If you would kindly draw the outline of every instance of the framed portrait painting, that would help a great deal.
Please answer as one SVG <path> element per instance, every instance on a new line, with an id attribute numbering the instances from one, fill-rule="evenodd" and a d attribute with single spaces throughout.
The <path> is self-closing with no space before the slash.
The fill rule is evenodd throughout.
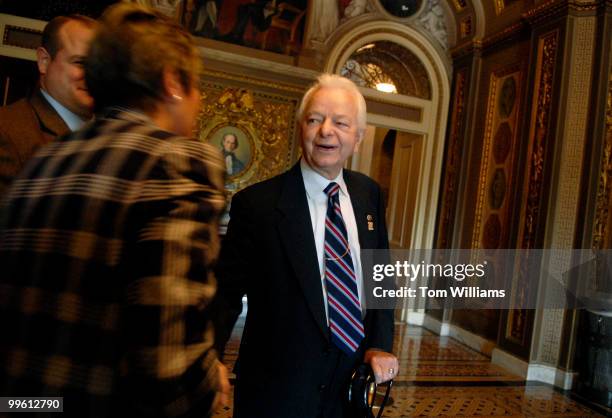
<path id="1" fill-rule="evenodd" d="M 246 130 L 234 125 L 222 125 L 214 128 L 209 137 L 209 141 L 221 150 L 225 163 L 227 176 L 230 181 L 234 178 L 237 178 L 248 171 L 254 160 L 254 149 L 255 145 L 251 134 Z"/>

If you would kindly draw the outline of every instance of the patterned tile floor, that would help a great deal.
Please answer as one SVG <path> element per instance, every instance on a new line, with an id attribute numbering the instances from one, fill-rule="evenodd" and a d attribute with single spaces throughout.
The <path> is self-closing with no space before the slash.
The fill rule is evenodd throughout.
<path id="1" fill-rule="evenodd" d="M 385 418 L 437 417 L 520 418 L 583 418 L 612 416 L 612 411 L 599 413 L 544 384 L 526 384 L 524 380 L 491 363 L 489 358 L 448 337 L 440 337 L 425 329 L 398 324 L 396 328 L 396 334 L 394 351 L 400 359 L 400 373 L 394 383 L 391 402 L 383 413 Z M 227 347 L 224 360 L 231 369 L 236 359 L 239 341 L 243 324 L 239 322 Z M 232 409 L 228 407 L 214 415 L 214 418 L 232 418 Z"/>

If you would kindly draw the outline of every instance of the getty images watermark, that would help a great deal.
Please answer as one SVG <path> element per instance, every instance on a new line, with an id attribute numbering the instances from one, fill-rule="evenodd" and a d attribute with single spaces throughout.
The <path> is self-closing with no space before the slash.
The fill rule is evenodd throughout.
<path id="1" fill-rule="evenodd" d="M 454 308 L 459 309 L 519 309 L 556 308 L 565 309 L 584 308 L 597 311 L 612 311 L 612 251 L 572 250 L 363 250 L 361 254 L 363 269 L 363 292 L 366 307 L 370 309 L 391 309 L 400 305 L 401 300 L 425 300 L 425 307 L 432 309 Z"/>

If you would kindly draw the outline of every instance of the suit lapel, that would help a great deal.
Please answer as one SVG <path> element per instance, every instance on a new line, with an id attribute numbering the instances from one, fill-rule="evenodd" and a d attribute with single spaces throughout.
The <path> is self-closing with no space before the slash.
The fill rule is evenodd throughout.
<path id="1" fill-rule="evenodd" d="M 363 249 L 372 249 L 377 248 L 376 235 L 375 230 L 368 230 L 368 222 L 372 222 L 371 225 L 375 228 L 378 222 L 377 217 L 379 216 L 376 206 L 371 203 L 370 197 L 365 189 L 363 184 L 348 170 L 344 170 L 344 179 L 349 193 L 357 227 L 360 247 Z"/>
<path id="2" fill-rule="evenodd" d="M 41 130 L 54 136 L 60 136 L 70 132 L 69 128 L 59 115 L 42 95 L 40 91 L 31 96 L 31 103 L 35 111 L 40 122 Z"/>
<path id="3" fill-rule="evenodd" d="M 278 206 L 281 216 L 278 226 L 282 241 L 310 309 L 325 338 L 329 338 L 323 298 L 321 279 L 308 204 L 299 163 L 299 161 L 287 174 Z"/>

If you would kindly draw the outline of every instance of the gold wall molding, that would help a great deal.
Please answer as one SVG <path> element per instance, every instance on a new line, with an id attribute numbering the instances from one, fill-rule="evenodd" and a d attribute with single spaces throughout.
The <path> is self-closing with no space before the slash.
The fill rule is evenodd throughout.
<path id="1" fill-rule="evenodd" d="M 605 140 L 600 169 L 598 186 L 596 198 L 596 205 L 595 218 L 592 249 L 603 249 L 609 246 L 610 241 L 610 231 L 611 223 L 610 213 L 612 182 L 612 72 L 609 79 L 606 109 L 606 121 Z"/>
<path id="2" fill-rule="evenodd" d="M 488 48 L 494 45 L 509 39 L 517 35 L 524 29 L 525 25 L 523 22 L 518 22 L 511 25 L 501 31 L 494 34 L 486 38 L 481 41 L 481 48 Z"/>
<path id="3" fill-rule="evenodd" d="M 554 16 L 567 8 L 567 1 L 549 0 L 526 12 L 522 16 L 523 19 L 525 19 L 531 23 L 533 23 L 537 20 L 547 19 Z"/>
<path id="4" fill-rule="evenodd" d="M 306 89 L 300 86 L 283 83 L 275 81 L 275 82 L 265 80 L 244 75 L 238 75 L 204 68 L 202 72 L 203 75 L 227 80 L 238 81 L 242 83 L 248 83 L 254 86 L 265 87 L 290 93 L 296 93 L 300 95 L 304 93 Z"/>
<path id="5" fill-rule="evenodd" d="M 468 68 L 463 68 L 457 72 L 454 92 L 453 96 L 454 100 L 451 117 L 451 129 L 447 154 L 447 160 L 445 169 L 444 188 L 440 220 L 438 248 L 450 248 L 452 244 L 453 225 L 456 208 L 457 184 L 459 179 L 462 151 L 464 142 L 463 137 L 465 119 L 468 71 Z"/>
<path id="6" fill-rule="evenodd" d="M 517 3 L 517 1 L 515 0 L 494 0 L 495 12 L 497 16 L 501 15 L 506 9 L 506 8 L 514 6 L 513 5 L 513 3 Z"/>
<path id="7" fill-rule="evenodd" d="M 455 60 L 472 53 L 477 50 L 483 50 L 491 48 L 502 42 L 504 42 L 514 37 L 520 36 L 520 35 L 525 28 L 525 22 L 519 21 L 507 27 L 502 30 L 491 35 L 481 40 L 471 40 L 460 45 L 451 50 L 451 55 Z"/>
<path id="8" fill-rule="evenodd" d="M 457 11 L 459 12 L 464 10 L 467 6 L 467 0 L 453 0 L 453 4 L 456 10 Z"/>
<path id="9" fill-rule="evenodd" d="M 539 41 L 536 72 L 538 76 L 534 90 L 535 96 L 533 101 L 537 104 L 532 111 L 529 136 L 531 147 L 529 154 L 528 180 L 522 230 L 519 235 L 520 248 L 527 249 L 534 248 L 535 244 L 537 223 L 540 213 L 543 182 L 544 157 L 547 141 L 552 103 L 552 95 L 553 81 L 559 34 L 557 29 L 541 37 Z"/>
<path id="10" fill-rule="evenodd" d="M 561 1 L 557 0 L 550 0 L 522 14 L 522 18 L 526 20 L 531 24 L 534 25 L 546 20 L 559 16 L 565 13 L 572 12 L 584 13 L 585 12 L 593 12 L 607 3 L 610 3 L 610 0 L 585 0 L 581 1 L 573 0 L 565 0 Z"/>
<path id="11" fill-rule="evenodd" d="M 495 6 L 495 11 L 497 15 L 500 15 L 502 11 L 503 11 L 505 7 L 505 3 L 504 0 L 495 0 L 494 4 Z"/>
<path id="12" fill-rule="evenodd" d="M 478 41 L 468 40 L 468 41 L 458 45 L 450 51 L 452 59 L 455 61 L 464 57 L 472 54 L 482 48 L 482 43 Z"/>
<path id="13" fill-rule="evenodd" d="M 459 30 L 460 34 L 460 38 L 463 39 L 469 37 L 473 32 L 473 18 L 472 16 L 468 16 L 460 21 Z"/>
<path id="14" fill-rule="evenodd" d="M 415 106 L 411 104 L 400 101 L 394 100 L 388 100 L 381 97 L 376 97 L 368 96 L 365 97 L 366 101 L 370 101 L 378 103 L 389 106 L 394 106 L 400 108 L 406 109 L 412 112 L 422 113 L 424 108 Z M 391 94 L 390 97 L 394 97 Z"/>

